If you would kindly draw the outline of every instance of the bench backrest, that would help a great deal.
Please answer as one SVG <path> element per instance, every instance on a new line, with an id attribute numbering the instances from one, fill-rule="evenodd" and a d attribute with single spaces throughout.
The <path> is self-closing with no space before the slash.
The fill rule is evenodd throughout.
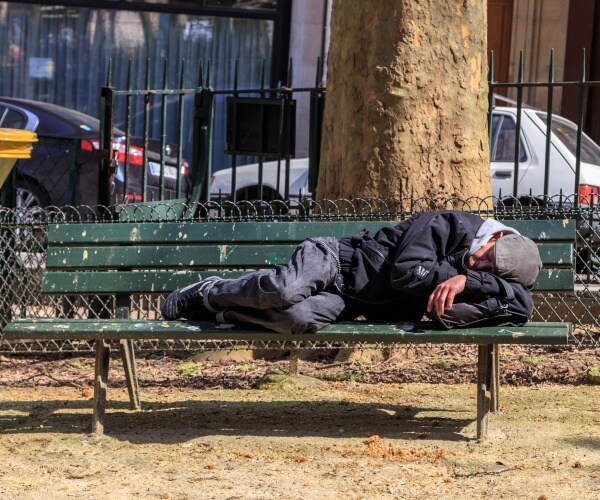
<path id="1" fill-rule="evenodd" d="M 48 236 L 47 270 L 43 278 L 42 292 L 57 294 L 100 294 L 166 293 L 210 275 L 237 277 L 249 271 L 286 263 L 297 244 L 308 237 L 323 236 L 341 237 L 354 234 L 363 229 L 376 230 L 387 224 L 394 225 L 398 221 L 366 220 L 349 221 L 261 222 L 162 222 L 63 223 L 50 225 Z M 539 291 L 573 291 L 573 267 L 575 232 L 575 220 L 548 220 L 514 221 L 501 221 L 515 228 L 538 243 L 544 267 L 533 289 Z"/>

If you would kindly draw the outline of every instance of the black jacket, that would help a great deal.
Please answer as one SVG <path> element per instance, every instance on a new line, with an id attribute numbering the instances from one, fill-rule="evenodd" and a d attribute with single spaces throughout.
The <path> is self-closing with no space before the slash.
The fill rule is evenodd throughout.
<path id="1" fill-rule="evenodd" d="M 520 324 L 526 322 L 534 309 L 530 291 L 519 284 L 504 280 L 490 273 L 470 270 L 464 266 L 465 256 L 483 221 L 479 216 L 462 211 L 423 212 L 392 227 L 385 227 L 374 233 L 365 230 L 357 235 L 341 239 L 339 254 L 343 281 L 338 288 L 342 293 L 363 303 L 377 305 L 395 303 L 410 303 L 412 318 L 424 314 L 428 297 L 439 284 L 459 274 L 467 276 L 465 291 L 458 296 L 457 300 L 488 304 L 490 317 L 511 315 L 506 324 Z M 501 318 L 497 317 L 494 322 L 500 322 Z M 393 307 L 399 311 L 403 307 Z"/>

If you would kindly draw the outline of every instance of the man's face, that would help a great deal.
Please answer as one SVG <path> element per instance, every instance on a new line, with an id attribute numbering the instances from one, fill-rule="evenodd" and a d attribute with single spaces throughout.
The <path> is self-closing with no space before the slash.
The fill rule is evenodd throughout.
<path id="1" fill-rule="evenodd" d="M 474 270 L 493 273 L 495 270 L 495 250 L 496 238 L 492 238 L 488 243 L 479 249 L 467 259 L 467 267 Z"/>

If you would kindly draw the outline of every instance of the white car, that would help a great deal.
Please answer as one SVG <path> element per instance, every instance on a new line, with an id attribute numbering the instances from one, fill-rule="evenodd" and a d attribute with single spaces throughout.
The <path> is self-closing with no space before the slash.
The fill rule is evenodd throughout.
<path id="1" fill-rule="evenodd" d="M 518 173 L 518 198 L 526 198 L 531 195 L 540 200 L 544 192 L 547 119 L 547 113 L 523 106 L 521 118 L 520 159 Z M 493 195 L 500 198 L 509 198 L 513 195 L 514 179 L 514 166 L 517 107 L 495 107 L 493 111 L 491 143 L 490 169 Z M 568 196 L 575 194 L 575 180 L 577 125 L 562 117 L 553 114 L 549 170 L 548 195 L 553 196 L 561 194 Z M 258 191 L 259 163 L 236 167 L 235 185 L 236 201 L 262 199 L 266 201 L 285 199 L 287 178 L 285 160 L 264 162 L 262 175 L 263 191 L 261 198 Z M 587 136 L 582 134 L 579 193 L 582 204 L 598 203 L 600 188 L 600 147 Z M 308 188 L 308 158 L 290 160 L 290 176 L 289 197 L 310 196 Z M 211 178 L 211 199 L 224 201 L 231 198 L 233 169 L 229 168 L 215 172 Z"/>
<path id="2" fill-rule="evenodd" d="M 552 115 L 548 189 L 548 196 L 579 194 L 581 203 L 587 204 L 592 203 L 597 204 L 600 187 L 600 147 L 583 133 L 581 139 L 580 174 L 578 190 L 575 185 L 576 154 L 577 146 L 577 126 L 572 122 L 560 116 Z M 526 198 L 531 195 L 539 200 L 544 191 L 547 126 L 547 113 L 531 108 L 523 108 L 521 116 L 521 134 L 517 197 Z M 501 107 L 493 109 L 491 144 L 491 178 L 493 195 L 502 198 L 513 195 L 514 181 L 514 166 L 517 108 L 511 107 Z"/>
<path id="3" fill-rule="evenodd" d="M 286 160 L 270 161 L 263 163 L 263 196 L 259 197 L 259 173 L 260 167 L 258 163 L 235 167 L 235 183 L 236 201 L 248 200 L 252 201 L 261 199 L 267 201 L 285 199 L 287 177 Z M 289 193 L 291 199 L 309 195 L 308 186 L 308 158 L 289 159 Z M 215 172 L 211 177 L 211 199 L 215 201 L 231 199 L 233 170 L 229 168 Z"/>

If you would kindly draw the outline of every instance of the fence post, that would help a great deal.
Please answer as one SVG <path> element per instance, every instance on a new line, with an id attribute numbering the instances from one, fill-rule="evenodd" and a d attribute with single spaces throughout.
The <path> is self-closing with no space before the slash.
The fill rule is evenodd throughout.
<path id="1" fill-rule="evenodd" d="M 113 176 L 113 164 L 111 156 L 112 146 L 112 133 L 114 117 L 114 89 L 110 86 L 104 86 L 101 90 L 101 118 L 99 168 L 98 187 L 98 205 L 107 207 L 111 205 L 111 199 Z"/>
<path id="2" fill-rule="evenodd" d="M 208 201 L 210 196 L 209 185 L 212 144 L 213 110 L 214 93 L 211 89 L 203 88 L 199 92 L 195 94 L 194 113 L 194 141 L 192 167 L 191 177 L 192 181 L 192 194 L 190 202 Z"/>
<path id="3" fill-rule="evenodd" d="M 316 91 L 311 91 L 309 119 L 309 159 L 308 190 L 315 199 L 317 184 L 319 173 L 323 115 L 324 115 L 325 95 L 323 91 L 318 90 Z"/>
<path id="4" fill-rule="evenodd" d="M 514 161 L 513 195 L 516 200 L 518 197 L 518 190 L 520 158 L 520 151 L 521 122 L 522 108 L 523 90 L 524 68 L 524 64 L 523 51 L 521 51 L 520 55 L 518 75 L 517 96 L 517 112 L 516 121 L 515 138 Z"/>
<path id="5" fill-rule="evenodd" d="M 543 190 L 544 198 L 544 205 L 546 206 L 548 202 L 550 170 L 550 162 L 551 148 L 553 104 L 554 80 L 554 49 L 551 50 L 549 69 L 548 84 L 547 108 L 546 123 L 547 121 L 546 134 L 545 159 L 544 168 L 544 186 Z"/>
<path id="6" fill-rule="evenodd" d="M 574 192 L 574 207 L 578 209 L 580 202 L 580 185 L 581 163 L 581 152 L 583 128 L 584 102 L 585 98 L 586 66 L 586 52 L 585 47 L 582 50 L 581 72 L 580 83 L 578 89 L 579 93 L 578 100 L 578 112 L 577 125 L 576 148 L 575 181 Z"/>

